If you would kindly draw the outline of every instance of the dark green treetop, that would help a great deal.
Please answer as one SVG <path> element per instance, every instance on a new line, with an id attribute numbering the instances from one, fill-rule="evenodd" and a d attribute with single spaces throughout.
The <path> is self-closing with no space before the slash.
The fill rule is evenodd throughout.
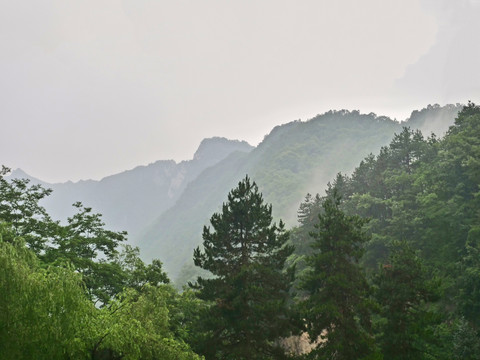
<path id="1" fill-rule="evenodd" d="M 438 282 L 430 279 L 421 259 L 416 252 L 405 242 L 396 241 L 392 245 L 389 261 L 381 266 L 379 273 L 374 279 L 375 287 L 375 296 L 381 307 L 381 314 L 385 321 L 381 327 L 380 343 L 384 357 L 388 359 L 429 359 L 430 348 L 438 347 L 431 331 L 436 319 L 434 312 L 426 306 L 427 303 L 436 299 L 439 286 Z"/>
<path id="2" fill-rule="evenodd" d="M 302 315 L 305 320 L 310 339 L 315 342 L 319 338 L 323 342 L 312 351 L 311 356 L 320 359 L 339 359 L 350 360 L 367 358 L 371 353 L 373 339 L 369 336 L 370 322 L 368 297 L 370 288 L 358 263 L 363 253 L 363 247 L 368 238 L 362 227 L 368 221 L 357 216 L 347 216 L 340 208 L 340 198 L 335 190 L 331 197 L 327 197 L 323 203 L 323 214 L 319 214 L 316 230 L 310 234 L 314 239 L 312 246 L 314 253 L 307 258 L 307 263 L 310 267 L 302 279 L 301 287 L 306 293 L 306 298 L 300 304 Z"/>
<path id="3" fill-rule="evenodd" d="M 207 335 L 200 350 L 207 358 L 238 359 L 277 359 L 283 357 L 283 352 L 275 343 L 279 338 L 290 334 L 292 328 L 291 313 L 288 307 L 289 292 L 293 277 L 293 269 L 284 270 L 284 265 L 287 258 L 293 251 L 293 247 L 286 245 L 288 235 L 281 220 L 278 226 L 272 222 L 272 206 L 263 203 L 263 198 L 255 182 L 251 182 L 247 175 L 228 195 L 228 201 L 222 205 L 222 213 L 215 213 L 211 218 L 211 227 L 203 227 L 203 249 L 197 248 L 194 253 L 194 261 L 196 265 L 211 272 L 215 277 L 208 279 L 199 277 L 196 284 L 192 286 L 198 290 L 198 297 L 213 303 L 202 316 L 201 320 Z"/>

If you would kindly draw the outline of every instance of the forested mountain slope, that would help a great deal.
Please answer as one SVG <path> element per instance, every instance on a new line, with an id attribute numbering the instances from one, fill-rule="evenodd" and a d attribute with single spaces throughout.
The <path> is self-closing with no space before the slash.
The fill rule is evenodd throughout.
<path id="1" fill-rule="evenodd" d="M 129 242 L 139 246 L 147 258 L 161 258 L 172 277 L 176 277 L 184 264 L 191 264 L 192 249 L 200 242 L 202 227 L 213 213 L 219 209 L 227 193 L 246 174 L 256 181 L 267 202 L 272 203 L 275 217 L 284 219 L 289 227 L 296 224 L 296 211 L 306 192 L 321 192 L 338 171 L 349 173 L 363 157 L 370 153 L 377 153 L 381 147 L 389 142 L 395 132 L 401 131 L 402 126 L 409 126 L 442 134 L 453 121 L 460 108 L 460 105 L 430 106 L 414 113 L 403 124 L 374 114 L 362 114 L 357 111 L 330 111 L 307 121 L 294 121 L 274 128 L 255 149 L 245 142 L 233 141 L 222 138 L 205 139 L 199 147 L 192 160 L 179 163 L 170 160 L 160 161 L 107 177 L 99 181 L 92 180 L 54 184 L 45 183 L 18 170 L 13 173 L 12 177 L 31 179 L 32 183 L 37 183 L 54 190 L 51 195 L 42 200 L 42 204 L 54 219 L 64 220 L 75 212 L 72 203 L 79 201 L 96 212 L 104 214 L 103 220 L 110 229 L 129 231 Z"/>
<path id="2" fill-rule="evenodd" d="M 147 257 L 158 257 L 162 259 L 166 269 L 175 280 L 183 266 L 180 282 L 188 278 L 194 271 L 192 263 L 192 251 L 201 241 L 202 226 L 207 223 L 212 213 L 218 211 L 228 192 L 246 173 L 257 183 L 267 202 L 272 203 L 275 217 L 284 219 L 289 227 L 296 224 L 296 211 L 306 192 L 320 192 L 338 171 L 349 173 L 368 153 L 377 153 L 383 145 L 387 145 L 395 133 L 400 132 L 403 126 L 409 126 L 411 121 L 414 128 L 427 127 L 435 131 L 437 126 L 442 132 L 447 118 L 452 123 L 461 107 L 452 105 L 442 107 L 435 105 L 413 113 L 411 119 L 403 123 L 396 122 L 386 117 L 379 117 L 374 114 L 362 114 L 357 111 L 331 111 L 305 122 L 296 121 L 274 128 L 254 150 L 247 154 L 233 154 L 216 165 L 206 170 L 194 181 L 189 184 L 176 203 L 156 220 L 140 237 L 137 243 Z"/>
<path id="3" fill-rule="evenodd" d="M 327 213 L 326 202 L 341 198 L 339 208 L 346 214 L 363 219 L 368 240 L 361 248 L 361 267 L 371 286 L 371 294 L 379 306 L 376 310 L 377 318 L 372 320 L 376 341 L 386 359 L 478 359 L 480 355 L 479 329 L 480 323 L 479 267 L 480 263 L 480 205 L 479 201 L 480 167 L 480 107 L 470 103 L 462 110 L 444 138 L 424 137 L 420 132 L 406 128 L 396 134 L 388 146 L 382 147 L 377 156 L 371 155 L 362 160 L 351 175 L 338 174 L 332 181 L 324 196 L 307 196 L 299 210 L 300 226 L 292 230 L 291 240 L 296 249 L 290 264 L 296 263 L 297 278 L 303 279 L 305 273 L 311 277 L 311 252 L 317 252 L 319 261 L 343 250 L 322 252 L 311 246 L 319 237 L 325 238 L 326 229 L 318 227 L 319 221 Z M 327 314 L 333 310 L 324 304 L 329 300 L 322 299 L 319 313 Z M 334 276 L 339 280 L 346 274 L 339 271 Z M 331 277 L 326 282 L 339 286 Z M 329 261 L 328 268 L 339 264 Z M 332 243 L 339 244 L 336 237 Z"/>
<path id="4" fill-rule="evenodd" d="M 258 187 L 246 175 L 228 195 L 228 200 L 210 221 L 211 228 L 204 231 L 203 246 L 196 249 L 193 257 L 197 266 L 216 277 L 203 276 L 181 293 L 173 289 L 159 259 L 146 263 L 139 257 L 139 250 L 125 244 L 125 234 L 104 228 L 100 216 L 77 204 L 75 213 L 65 226 L 56 222 L 39 203 L 51 192 L 24 179 L 4 179 L 11 169 L 0 169 L 0 298 L 0 353 L 2 358 L 182 359 L 279 359 L 321 358 L 362 359 L 476 360 L 480 358 L 480 274 L 480 187 L 480 107 L 470 103 L 463 107 L 444 137 L 424 137 L 420 131 L 403 126 L 375 155 L 369 154 L 348 174 L 337 173 L 327 185 L 325 196 L 306 196 L 298 211 L 299 225 L 286 232 L 283 225 L 272 225 L 271 207 L 265 203 Z M 203 171 L 187 188 L 176 204 L 187 211 L 182 218 L 172 207 L 169 213 L 171 225 L 185 230 L 195 214 L 209 212 L 208 207 L 225 197 L 223 187 L 242 171 L 252 171 L 263 164 L 261 145 L 252 153 L 235 152 L 216 166 Z M 294 342 L 304 338 L 305 331 L 314 342 L 304 350 L 311 351 L 307 356 Z M 161 249 L 182 258 L 185 241 Z M 298 122 L 275 129 L 273 138 L 293 132 Z M 339 120 L 358 117 L 358 113 L 342 112 Z M 329 113 L 316 119 L 328 121 Z M 377 117 L 368 114 L 366 122 Z"/>

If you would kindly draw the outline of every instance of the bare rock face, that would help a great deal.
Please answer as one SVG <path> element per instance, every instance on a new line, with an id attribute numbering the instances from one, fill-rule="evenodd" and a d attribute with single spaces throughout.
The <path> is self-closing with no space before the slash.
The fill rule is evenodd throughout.
<path id="1" fill-rule="evenodd" d="M 286 353 L 290 354 L 295 356 L 308 354 L 318 346 L 325 341 L 319 337 L 316 341 L 312 342 L 311 341 L 308 333 L 305 332 L 298 336 L 291 336 L 280 341 L 281 346 L 285 349 Z M 321 334 L 325 336 L 325 332 Z"/>
<path id="2" fill-rule="evenodd" d="M 235 151 L 248 152 L 255 148 L 244 141 L 233 140 L 229 140 L 225 138 L 219 137 L 203 139 L 194 155 L 193 160 L 200 162 L 214 164 L 222 160 L 231 153 Z"/>

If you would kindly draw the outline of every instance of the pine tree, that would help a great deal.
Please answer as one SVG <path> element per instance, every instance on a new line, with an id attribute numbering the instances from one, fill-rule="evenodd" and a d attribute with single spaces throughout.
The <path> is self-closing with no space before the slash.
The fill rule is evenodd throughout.
<path id="1" fill-rule="evenodd" d="M 381 266 L 379 274 L 375 279 L 376 290 L 375 295 L 381 307 L 381 314 L 385 320 L 381 328 L 380 343 L 385 359 L 428 359 L 427 353 L 432 352 L 432 348 L 438 347 L 429 331 L 435 324 L 437 317 L 425 304 L 436 298 L 435 290 L 438 286 L 437 282 L 427 279 L 427 274 L 421 259 L 413 249 L 405 242 L 397 242 L 392 243 L 389 262 Z"/>
<path id="2" fill-rule="evenodd" d="M 281 220 L 278 226 L 272 222 L 272 206 L 263 203 L 263 198 L 255 182 L 251 182 L 247 175 L 229 194 L 227 202 L 223 204 L 222 213 L 215 213 L 211 218 L 211 227 L 203 227 L 203 250 L 197 248 L 194 252 L 194 261 L 196 265 L 211 272 L 214 277 L 209 279 L 199 277 L 196 284 L 191 286 L 197 289 L 199 298 L 211 302 L 211 306 L 202 315 L 200 320 L 205 336 L 197 350 L 204 354 L 207 359 L 217 358 L 226 359 L 283 359 L 283 352 L 276 343 L 279 338 L 290 334 L 292 327 L 292 317 L 288 306 L 289 292 L 293 279 L 293 269 L 284 270 L 284 265 L 287 258 L 293 251 L 293 246 L 286 245 L 288 235 Z"/>
<path id="3" fill-rule="evenodd" d="M 367 221 L 356 216 L 348 216 L 339 209 L 340 199 L 336 191 L 332 191 L 332 196 L 325 199 L 323 205 L 324 213 L 318 216 L 319 222 L 316 226 L 316 230 L 310 234 L 314 239 L 312 246 L 314 253 L 307 258 L 307 262 L 311 267 L 302 280 L 301 288 L 306 291 L 306 298 L 300 305 L 310 338 L 313 342 L 320 338 L 321 342 L 312 353 L 312 357 L 320 359 L 350 360 L 366 358 L 370 353 L 372 340 L 368 333 L 370 322 L 369 313 L 368 298 L 369 287 L 358 263 L 363 253 L 363 246 L 368 238 L 361 228 Z"/>

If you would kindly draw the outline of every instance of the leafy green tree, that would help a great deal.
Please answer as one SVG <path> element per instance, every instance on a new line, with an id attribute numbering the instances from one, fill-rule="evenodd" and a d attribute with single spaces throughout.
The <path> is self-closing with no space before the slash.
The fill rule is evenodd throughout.
<path id="1" fill-rule="evenodd" d="M 140 257 L 140 251 L 138 247 L 133 247 L 127 244 L 122 244 L 122 250 L 117 253 L 113 261 L 122 271 L 122 281 L 123 287 L 132 288 L 139 291 L 147 284 L 154 286 L 158 286 L 161 284 L 167 284 L 171 282 L 167 275 L 163 270 L 161 261 L 157 259 L 153 259 L 151 264 L 145 264 Z"/>
<path id="2" fill-rule="evenodd" d="M 367 221 L 356 216 L 347 216 L 340 208 L 340 198 L 334 190 L 332 196 L 325 199 L 323 203 L 323 214 L 319 214 L 316 230 L 310 234 L 314 239 L 312 246 L 314 253 L 307 258 L 307 264 L 311 267 L 302 280 L 302 289 L 306 292 L 307 298 L 299 304 L 305 321 L 311 341 L 321 340 L 321 344 L 312 351 L 312 357 L 320 359 L 340 359 L 350 360 L 367 358 L 372 352 L 373 339 L 369 334 L 370 329 L 369 294 L 369 287 L 358 263 L 363 253 L 363 247 L 368 238 L 362 228 Z"/>
<path id="3" fill-rule="evenodd" d="M 169 301 L 175 291 L 170 285 L 153 286 L 147 285 L 140 292 L 132 289 L 128 289 L 109 302 L 108 306 L 98 309 L 94 318 L 84 327 L 82 335 L 85 343 L 85 352 L 90 359 L 136 359 L 195 360 L 201 360 L 199 356 L 194 353 L 186 343 L 175 335 L 171 328 L 171 322 Z"/>
<path id="4" fill-rule="evenodd" d="M 41 185 L 30 185 L 28 179 L 14 179 L 8 180 L 4 178 L 11 172 L 9 168 L 2 166 L 0 173 L 0 220 L 11 224 L 13 230 L 16 236 L 21 236 L 27 244 L 35 253 L 40 254 L 45 250 L 45 244 L 48 239 L 48 235 L 55 229 L 56 225 L 51 219 L 43 207 L 39 205 L 39 201 L 49 195 L 52 190 L 43 188 Z"/>
<path id="5" fill-rule="evenodd" d="M 200 317 L 205 336 L 199 347 L 199 352 L 206 355 L 207 359 L 279 359 L 284 357 L 283 350 L 275 343 L 280 337 L 289 335 L 293 329 L 292 314 L 288 307 L 289 292 L 294 273 L 293 269 L 284 269 L 285 260 L 293 251 L 293 246 L 286 245 L 288 235 L 281 220 L 278 226 L 272 222 L 272 207 L 263 203 L 263 198 L 255 182 L 251 182 L 247 175 L 228 195 L 228 201 L 222 205 L 222 213 L 215 213 L 210 220 L 212 228 L 204 226 L 203 235 L 203 249 L 197 248 L 194 253 L 194 261 L 196 265 L 211 272 L 215 277 L 208 279 L 199 277 L 194 287 L 198 292 L 199 298 L 207 301 L 211 304 Z"/>
<path id="6" fill-rule="evenodd" d="M 4 168 L 0 175 L 0 358 L 11 359 L 165 359 L 201 360 L 184 341 L 189 338 L 190 318 L 200 304 L 191 293 L 179 296 L 173 287 L 166 285 L 169 281 L 158 259 L 147 265 L 139 258 L 139 249 L 126 245 L 120 253 L 117 248 L 125 239 L 125 233 L 106 230 L 99 214 L 92 213 L 91 209 L 79 203 L 73 204 L 78 210 L 65 226 L 51 220 L 45 210 L 37 203 L 50 192 L 38 186 L 29 186 L 27 180 L 5 180 L 8 169 Z M 105 305 L 98 309 L 91 300 Z"/>
<path id="7" fill-rule="evenodd" d="M 438 347 L 434 340 L 433 329 L 438 318 L 431 309 L 427 308 L 427 303 L 438 298 L 437 294 L 439 285 L 428 278 L 426 271 L 421 260 L 413 249 L 404 242 L 393 242 L 392 249 L 389 262 L 381 266 L 379 274 L 375 279 L 376 289 L 375 296 L 381 307 L 381 315 L 385 320 L 381 328 L 380 344 L 385 358 L 394 360 L 399 359 L 430 359 L 432 348 Z"/>
<path id="8" fill-rule="evenodd" d="M 93 300 L 105 304 L 114 295 L 121 292 L 124 286 L 123 272 L 119 264 L 114 261 L 117 254 L 117 248 L 121 242 L 126 240 L 126 232 L 116 232 L 105 229 L 100 214 L 93 213 L 91 208 L 85 207 L 79 202 L 73 205 L 78 209 L 77 213 L 70 217 L 66 226 L 60 226 L 56 235 L 51 241 L 52 246 L 47 249 L 44 259 L 48 263 L 58 264 L 69 263 L 81 274 L 89 296 Z"/>
<path id="9" fill-rule="evenodd" d="M 0 223 L 0 358 L 5 359 L 132 359 L 201 360 L 184 341 L 187 337 L 186 319 L 196 307 L 190 304 L 193 300 L 191 294 L 189 298 L 178 295 L 172 286 L 161 284 L 153 286 L 148 283 L 143 285 L 140 292 L 131 288 L 119 294 L 101 309 L 95 307 L 86 295 L 81 275 L 70 265 L 56 266 L 42 264 L 32 251 L 25 246 L 23 239 L 16 237 L 11 225 Z"/>
<path id="10" fill-rule="evenodd" d="M 90 323 L 96 310 L 86 297 L 80 276 L 70 267 L 50 267 L 44 268 L 33 252 L 26 247 L 23 239 L 16 237 L 14 228 L 4 223 L 0 223 L 0 358 L 5 359 L 54 359 L 69 358 L 82 359 L 84 354 L 84 348 L 81 335 L 82 329 Z"/>

